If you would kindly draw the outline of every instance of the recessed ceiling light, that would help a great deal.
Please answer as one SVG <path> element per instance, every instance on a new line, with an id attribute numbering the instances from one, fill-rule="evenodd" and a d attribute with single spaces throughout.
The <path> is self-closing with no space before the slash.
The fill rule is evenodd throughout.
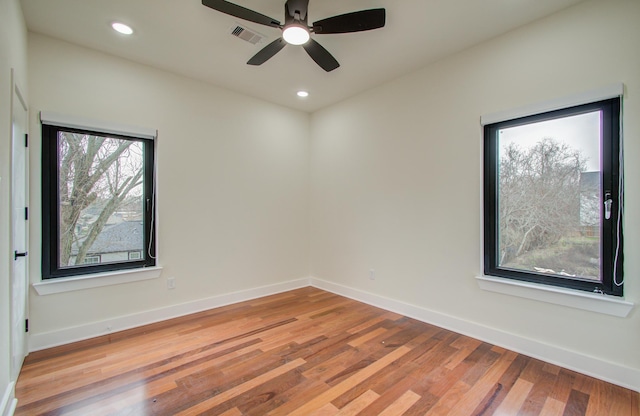
<path id="1" fill-rule="evenodd" d="M 309 93 L 306 91 L 301 91 L 303 90 L 297 92 L 297 94 L 298 97 L 304 98 L 309 96 Z"/>
<path id="2" fill-rule="evenodd" d="M 125 24 L 119 22 L 115 22 L 110 26 L 116 31 L 122 34 L 126 35 L 130 35 L 133 33 L 133 29 L 129 26 Z"/>

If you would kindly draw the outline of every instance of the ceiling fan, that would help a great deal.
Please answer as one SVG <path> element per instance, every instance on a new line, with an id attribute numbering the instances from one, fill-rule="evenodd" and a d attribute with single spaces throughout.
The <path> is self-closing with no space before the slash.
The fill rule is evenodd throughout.
<path id="1" fill-rule="evenodd" d="M 220 12 L 248 21 L 280 29 L 282 30 L 283 36 L 268 44 L 250 59 L 246 64 L 253 65 L 261 65 L 275 55 L 288 43 L 296 45 L 301 45 L 312 59 L 328 73 L 340 66 L 336 59 L 323 47 L 316 41 L 310 38 L 310 34 L 334 34 L 364 31 L 384 27 L 386 13 L 384 8 L 364 10 L 348 13 L 327 18 L 315 22 L 309 27 L 307 22 L 308 0 L 287 0 L 285 4 L 285 24 L 254 11 L 224 0 L 202 0 L 202 4 Z"/>

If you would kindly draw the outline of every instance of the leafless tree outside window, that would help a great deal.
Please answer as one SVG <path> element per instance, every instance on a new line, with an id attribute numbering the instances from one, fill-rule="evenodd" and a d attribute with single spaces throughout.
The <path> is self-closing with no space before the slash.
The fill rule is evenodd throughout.
<path id="1" fill-rule="evenodd" d="M 124 206 L 129 206 L 129 210 L 138 211 L 141 217 L 143 206 L 143 145 L 138 141 L 67 132 L 60 132 L 58 137 L 59 185 L 59 210 L 60 267 L 82 264 L 90 249 L 113 215 Z"/>
<path id="2" fill-rule="evenodd" d="M 580 151 L 551 138 L 543 138 L 534 147 L 522 148 L 512 142 L 500 151 L 499 182 L 499 262 L 501 266 L 540 272 L 595 279 L 599 277 L 599 269 L 596 261 L 599 253 L 597 237 L 581 235 L 581 226 L 586 216 L 593 222 L 594 214 L 590 212 L 585 214 L 585 209 L 597 210 L 598 205 L 593 206 L 593 196 L 585 194 L 585 190 L 581 189 L 581 179 L 586 169 L 586 161 Z M 593 193 L 598 198 L 597 188 Z"/>

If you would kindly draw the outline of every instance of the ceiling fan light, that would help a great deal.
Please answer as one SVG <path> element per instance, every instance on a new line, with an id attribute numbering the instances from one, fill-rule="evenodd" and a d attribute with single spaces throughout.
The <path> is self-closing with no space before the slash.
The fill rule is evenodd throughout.
<path id="1" fill-rule="evenodd" d="M 286 42 L 293 45 L 301 45 L 305 43 L 309 40 L 310 36 L 309 32 L 307 28 L 301 25 L 297 24 L 293 24 L 286 27 L 283 31 L 283 37 Z"/>
<path id="2" fill-rule="evenodd" d="M 111 26 L 116 31 L 122 34 L 126 35 L 130 35 L 133 33 L 133 29 L 129 26 L 125 24 L 118 22 L 113 22 Z"/>

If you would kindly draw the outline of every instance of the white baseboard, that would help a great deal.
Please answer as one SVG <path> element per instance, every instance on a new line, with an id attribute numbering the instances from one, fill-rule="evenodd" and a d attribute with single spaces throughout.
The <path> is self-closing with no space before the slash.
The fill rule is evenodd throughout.
<path id="1" fill-rule="evenodd" d="M 13 416 L 17 405 L 17 400 L 15 397 L 15 382 L 10 382 L 6 388 L 1 401 L 0 402 L 0 416 Z"/>
<path id="2" fill-rule="evenodd" d="M 481 325 L 403 302 L 320 279 L 311 277 L 310 282 L 312 286 L 327 291 L 434 325 L 538 359 L 639 392 L 640 392 L 640 371 L 609 362 L 534 340 L 525 338 L 503 331 Z"/>
<path id="3" fill-rule="evenodd" d="M 182 304 L 174 305 L 168 307 L 115 318 L 50 332 L 38 334 L 34 334 L 29 337 L 29 351 L 31 352 L 84 340 L 108 334 L 187 315 L 231 304 L 271 295 L 309 286 L 309 278 L 303 278 L 290 281 L 221 295 Z"/>

